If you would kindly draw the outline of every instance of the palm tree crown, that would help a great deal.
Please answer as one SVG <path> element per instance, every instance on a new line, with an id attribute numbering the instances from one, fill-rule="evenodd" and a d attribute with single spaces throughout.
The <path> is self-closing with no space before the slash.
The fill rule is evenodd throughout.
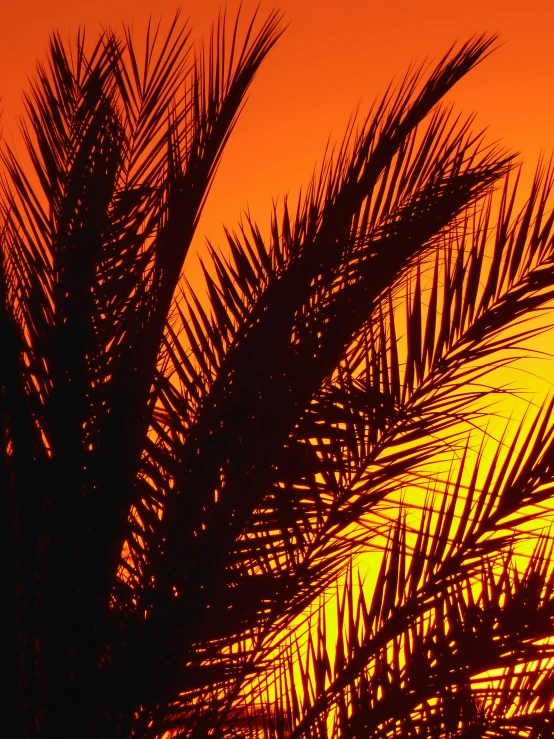
<path id="1" fill-rule="evenodd" d="M 25 166 L 7 145 L 2 150 L 1 395 L 4 556 L 5 719 L 20 737 L 295 737 L 550 737 L 554 587 L 551 537 L 528 523 L 551 498 L 554 433 L 550 403 L 497 445 L 485 470 L 485 439 L 476 449 L 474 428 L 482 428 L 496 391 L 491 370 L 504 366 L 543 328 L 532 321 L 554 297 L 554 218 L 548 207 L 554 172 L 540 165 L 527 201 L 519 207 L 513 158 L 472 132 L 472 120 L 454 116 L 440 100 L 490 52 L 495 38 L 479 37 L 452 49 L 433 67 L 414 70 L 377 101 L 366 118 L 352 121 L 341 146 L 331 150 L 296 205 L 276 206 L 267 232 L 246 216 L 236 231 L 227 231 L 226 252 L 208 245 L 204 296 L 186 282 L 182 271 L 207 193 L 253 77 L 282 32 L 281 16 L 275 13 L 229 29 L 221 15 L 204 50 L 194 54 L 187 28 L 176 18 L 166 35 L 151 27 L 144 47 L 138 47 L 129 33 L 104 32 L 94 46 L 80 33 L 69 49 L 56 34 L 28 94 L 22 133 L 29 161 Z M 366 582 L 357 574 L 353 557 L 369 549 L 376 551 L 380 566 Z M 515 547 L 526 537 L 533 551 L 523 567 Z M 440 478 L 432 470 L 438 459 L 450 460 L 450 472 Z M 335 586 L 334 617 L 325 600 Z"/>

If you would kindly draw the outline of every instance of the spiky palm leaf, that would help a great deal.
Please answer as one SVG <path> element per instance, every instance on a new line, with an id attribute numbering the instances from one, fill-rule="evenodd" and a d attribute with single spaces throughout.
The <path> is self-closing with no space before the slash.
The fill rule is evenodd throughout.
<path id="1" fill-rule="evenodd" d="M 27 121 L 22 131 L 34 171 L 31 180 L 11 150 L 5 149 L 4 321 L 19 328 L 20 340 L 18 373 L 9 371 L 4 383 L 7 398 L 23 396 L 16 410 L 7 409 L 11 449 L 9 464 L 11 513 L 16 541 L 15 560 L 26 589 L 18 608 L 25 647 L 22 674 L 24 700 L 36 701 L 21 719 L 27 732 L 57 732 L 62 725 L 77 726 L 92 696 L 97 698 L 99 715 L 89 717 L 89 731 L 104 735 L 103 724 L 123 726 L 134 718 L 124 681 L 107 689 L 101 673 L 110 671 L 114 646 L 126 646 L 125 623 L 109 606 L 130 507 L 141 492 L 137 472 L 152 411 L 154 373 L 168 311 L 202 206 L 222 151 L 256 70 L 279 36 L 278 16 L 272 13 L 257 31 L 250 24 L 243 43 L 238 42 L 236 23 L 230 48 L 223 18 L 218 22 L 206 51 L 192 55 L 186 30 L 175 21 L 164 38 L 150 28 L 144 49 L 136 49 L 127 31 L 123 40 L 107 31 L 90 51 L 81 33 L 70 53 L 55 35 L 46 67 L 41 65 L 31 93 L 26 99 Z"/>
<path id="2" fill-rule="evenodd" d="M 447 448 L 443 437 L 459 425 L 483 414 L 483 407 L 469 414 L 470 407 L 492 391 L 470 385 L 485 375 L 494 364 L 508 361 L 497 353 L 504 347 L 515 347 L 540 329 L 513 325 L 551 301 L 552 219 L 546 208 L 551 186 L 550 171 L 539 172 L 529 201 L 518 217 L 512 218 L 514 196 L 506 182 L 498 223 L 491 227 L 491 201 L 481 202 L 482 210 L 467 210 L 463 218 L 442 235 L 443 243 L 434 249 L 430 305 L 424 310 L 420 272 L 407 276 L 412 285 L 407 303 L 406 353 L 400 360 L 392 298 L 400 289 L 401 280 L 396 280 L 368 312 L 370 318 L 360 326 L 341 361 L 327 377 L 289 433 L 283 459 L 291 448 L 297 455 L 294 463 L 275 472 L 276 484 L 243 530 L 238 556 L 247 557 L 246 566 L 265 567 L 261 574 L 300 571 L 309 580 L 309 598 L 335 574 L 357 540 L 353 536 L 348 547 L 335 535 L 373 509 L 436 451 Z M 274 225 L 271 249 L 265 248 L 260 233 L 253 227 L 251 239 L 243 232 L 241 246 L 236 236 L 230 238 L 233 263 L 227 265 L 213 252 L 218 281 L 207 275 L 214 315 L 211 321 L 194 295 L 188 304 L 197 335 L 185 325 L 183 329 L 197 364 L 196 370 L 173 331 L 167 347 L 174 352 L 176 379 L 192 400 L 211 393 L 210 359 L 216 386 L 228 355 L 221 349 L 225 361 L 219 364 L 216 347 L 242 340 L 240 321 L 257 307 L 272 273 L 286 269 L 287 256 L 275 256 L 275 268 L 269 260 L 281 245 Z M 249 661 L 252 652 L 245 651 L 246 663 L 261 665 L 275 647 L 270 628 L 280 629 L 298 615 L 302 602 L 292 611 L 289 601 L 262 635 L 271 646 Z M 241 714 L 217 693 L 211 708 L 232 735 Z M 183 416 L 184 405 L 173 405 L 175 394 L 168 392 L 165 408 L 168 417 Z M 186 416 L 179 440 L 171 442 L 172 453 L 182 443 L 186 446 L 189 430 Z M 314 711 L 309 731 L 319 736 L 321 715 Z M 267 709 L 276 721 L 287 712 L 271 704 Z M 242 592 L 235 582 L 239 595 L 228 602 L 227 609 L 236 609 Z M 158 449 L 168 441 L 161 422 Z M 255 706 L 260 706 L 260 695 L 246 691 Z M 214 326 L 223 324 L 225 330 L 216 339 Z M 273 368 L 280 366 L 277 352 L 271 354 Z M 304 477 L 288 478 L 286 470 L 292 469 Z M 284 233 L 292 232 L 286 211 Z M 269 718 L 263 735 L 273 735 Z M 264 261 L 270 277 L 262 279 Z M 479 553 L 486 555 L 491 548 L 486 546 Z M 230 706 L 229 723 L 223 717 Z M 264 357 L 273 350 L 266 346 Z"/>
<path id="3" fill-rule="evenodd" d="M 466 459 L 441 496 L 427 500 L 416 529 L 411 535 L 404 513 L 390 532 L 380 569 L 367 598 L 367 587 L 360 579 L 356 592 L 350 571 L 337 601 L 338 634 L 334 648 L 325 629 L 325 609 L 321 607 L 315 619 L 319 627 L 308 634 L 307 644 L 300 649 L 290 640 L 273 680 L 271 701 L 264 700 L 268 685 L 257 686 L 250 699 L 275 721 L 269 731 L 264 731 L 254 719 L 247 722 L 251 736 L 353 736 L 502 737 L 529 730 L 529 736 L 547 736 L 552 719 L 550 682 L 553 626 L 552 538 L 540 535 L 524 569 L 514 547 L 524 518 L 513 516 L 531 503 L 538 505 L 552 495 L 552 483 L 544 484 L 550 477 L 552 446 L 552 403 L 545 409 L 540 427 L 532 429 L 516 454 L 517 438 L 505 452 L 497 474 L 489 473 L 483 484 L 478 485 L 479 454 L 468 486 L 461 483 Z M 515 535 L 498 533 L 512 529 Z"/>

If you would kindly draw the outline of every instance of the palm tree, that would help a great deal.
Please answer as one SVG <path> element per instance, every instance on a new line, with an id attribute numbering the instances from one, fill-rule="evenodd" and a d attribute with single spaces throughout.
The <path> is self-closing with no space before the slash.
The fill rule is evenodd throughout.
<path id="1" fill-rule="evenodd" d="M 215 171 L 255 73 L 281 34 L 281 17 L 273 12 L 261 24 L 254 17 L 241 37 L 238 18 L 229 33 L 221 16 L 204 51 L 193 54 L 187 29 L 176 18 L 166 36 L 152 27 L 141 49 L 129 33 L 106 32 L 90 47 L 81 32 L 70 49 L 55 35 L 28 95 L 22 131 L 28 163 L 4 145 L 0 363 L 3 499 L 4 721 L 16 737 L 376 737 L 550 737 L 554 592 L 551 537 L 528 522 L 551 498 L 554 443 L 551 403 L 500 441 L 483 476 L 484 445 L 474 454 L 472 428 L 482 426 L 495 392 L 491 370 L 508 363 L 541 328 L 531 321 L 554 296 L 554 217 L 548 209 L 554 171 L 540 165 L 527 202 L 518 212 L 512 159 L 440 103 L 445 94 L 489 53 L 495 38 L 479 37 L 449 51 L 432 69 L 418 68 L 385 93 L 364 120 L 352 121 L 341 146 L 330 152 L 295 207 L 276 207 L 267 233 L 248 217 L 227 236 L 227 253 L 210 246 L 204 266 L 206 296 L 193 290 L 181 273 Z M 371 547 L 381 560 L 373 583 L 357 580 L 354 556 Z M 516 546 L 525 537 L 536 544 L 523 567 Z M 451 459 L 451 474 L 437 478 L 433 460 Z M 335 635 L 325 598 L 336 587 Z"/>

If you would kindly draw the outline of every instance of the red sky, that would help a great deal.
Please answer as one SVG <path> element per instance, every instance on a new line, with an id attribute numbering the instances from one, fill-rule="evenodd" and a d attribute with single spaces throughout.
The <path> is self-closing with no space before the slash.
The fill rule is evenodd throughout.
<path id="1" fill-rule="evenodd" d="M 550 39 L 554 22 L 554 4 L 545 0 L 343 0 L 283 0 L 279 4 L 290 26 L 253 84 L 250 99 L 227 150 L 200 227 L 199 247 L 205 235 L 220 243 L 222 221 L 233 227 L 243 207 L 249 206 L 264 225 L 273 197 L 306 183 L 316 162 L 320 159 L 329 134 L 340 139 L 349 115 L 359 102 L 362 113 L 393 76 L 403 74 L 410 63 L 442 54 L 454 42 L 482 32 L 498 32 L 504 45 L 457 87 L 452 96 L 458 107 L 467 112 L 478 112 L 477 125 L 489 127 L 491 140 L 500 138 L 509 148 L 522 151 L 531 171 L 541 148 L 549 152 L 554 148 L 554 94 L 554 45 Z M 38 58 L 44 54 L 50 32 L 57 27 L 66 38 L 82 24 L 94 33 L 103 24 L 118 27 L 123 21 L 141 29 L 149 15 L 170 19 L 179 5 L 167 0 L 101 0 L 83 3 L 72 0 L 3 0 L 0 33 L 0 95 L 3 99 L 3 131 L 11 141 L 21 91 Z M 183 16 L 190 17 L 197 39 L 205 34 L 222 3 L 217 0 L 195 0 L 182 6 Z M 257 3 L 245 0 L 242 9 L 247 17 Z M 263 0 L 260 13 L 265 14 L 275 6 Z M 232 12 L 239 4 L 234 0 L 227 5 Z"/>

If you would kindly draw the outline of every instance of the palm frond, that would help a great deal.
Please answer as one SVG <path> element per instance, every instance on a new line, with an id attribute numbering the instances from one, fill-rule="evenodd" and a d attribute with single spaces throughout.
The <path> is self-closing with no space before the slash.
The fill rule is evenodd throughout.
<path id="1" fill-rule="evenodd" d="M 282 692 L 273 709 L 276 715 L 288 716 L 283 736 L 318 736 L 332 724 L 329 736 L 378 736 L 417 735 L 425 726 L 430 736 L 462 736 L 469 726 L 495 735 L 517 715 L 513 725 L 547 727 L 551 710 L 548 699 L 538 700 L 528 685 L 540 662 L 543 681 L 551 660 L 552 622 L 551 537 L 540 535 L 523 573 L 514 547 L 537 514 L 529 509 L 551 499 L 551 406 L 547 406 L 523 440 L 516 435 L 507 449 L 502 441 L 483 483 L 477 481 L 482 456 L 478 454 L 469 484 L 462 479 L 467 472 L 467 461 L 462 457 L 457 474 L 439 500 L 428 498 L 416 527 L 408 527 L 404 515 L 391 532 L 370 601 L 366 601 L 364 584 L 360 581 L 357 602 L 354 598 L 351 574 L 338 601 L 339 634 L 335 653 L 330 647 L 328 634 L 315 630 L 309 633 L 307 648 L 293 645 L 273 665 L 264 681 Z M 248 702 L 259 704 L 262 699 L 254 677 L 252 693 L 245 691 Z M 258 723 L 252 721 L 252 736 L 272 736 Z M 298 686 L 298 671 L 306 677 L 299 697 L 291 698 Z M 320 663 L 327 665 L 322 685 L 315 685 Z M 321 625 L 325 622 L 321 608 L 313 620 Z M 303 706 L 291 714 L 284 706 Z M 452 636 L 459 629 L 459 645 Z M 538 533 L 547 523 L 538 521 Z M 514 687 L 506 698 L 509 685 Z"/>
<path id="2" fill-rule="evenodd" d="M 423 557 L 435 572 L 441 567 L 431 551 L 420 545 L 425 538 L 431 547 L 440 540 L 423 521 L 426 532 L 410 552 L 405 524 L 399 523 L 391 533 L 371 598 L 366 598 L 364 583 L 359 579 L 356 596 L 351 572 L 347 577 L 341 594 L 337 598 L 337 637 L 334 645 L 326 628 L 329 618 L 323 606 L 313 615 L 317 627 L 309 631 L 307 645 L 290 644 L 289 650 L 282 653 L 274 683 L 246 695 L 246 705 L 276 717 L 271 727 L 252 714 L 246 737 L 354 736 L 378 737 L 417 736 L 422 732 L 431 737 L 495 736 L 510 725 L 548 727 L 550 718 L 550 695 L 537 687 L 548 678 L 552 655 L 552 603 L 551 540 L 540 539 L 526 568 L 518 570 L 510 546 L 495 566 L 489 561 L 474 562 L 471 575 L 452 570 L 448 579 L 418 593 L 416 571 Z M 543 665 L 539 679 L 536 666 Z"/>
<path id="3" fill-rule="evenodd" d="M 329 159 L 319 180 L 315 178 L 294 219 L 286 207 L 281 231 L 274 220 L 270 247 L 255 226 L 229 239 L 233 262 L 226 262 L 212 253 L 217 276 L 207 279 L 215 313 L 207 315 L 200 299 L 190 292 L 183 307 L 177 307 L 185 340 L 169 325 L 164 348 L 174 365 L 174 375 L 158 374 L 159 400 L 152 427 L 154 435 L 142 474 L 151 493 L 137 509 L 138 529 L 132 542 L 128 570 L 134 600 L 140 597 L 154 625 L 161 605 L 171 598 L 175 615 L 175 644 L 184 639 L 184 653 L 192 663 L 207 630 L 211 632 L 210 660 L 251 628 L 263 631 L 261 624 L 292 619 L 335 572 L 330 554 L 343 563 L 348 545 L 336 537 L 352 520 L 332 486 L 343 442 L 339 425 L 326 424 L 322 444 L 337 444 L 327 457 L 306 441 L 317 437 L 311 428 L 310 404 L 374 309 L 385 286 L 403 275 L 409 264 L 505 172 L 510 159 L 482 146 L 481 138 L 470 135 L 468 123 L 453 121 L 447 112 L 435 112 L 421 131 L 419 124 L 462 71 L 467 71 L 490 46 L 489 40 L 480 40 L 445 58 L 416 95 L 420 75 L 416 74 L 378 105 L 356 136 L 352 129 L 335 159 Z M 379 413 L 380 402 L 365 392 L 365 416 Z M 158 626 L 150 626 L 139 639 L 153 650 Z M 193 622 L 184 605 L 191 601 L 203 604 Z M 398 456 L 399 469 L 409 466 L 405 453 Z M 300 476 L 287 482 L 286 467 Z M 158 520 L 147 512 L 153 505 L 159 510 Z M 412 457 L 424 456 L 430 450 L 421 448 Z M 321 401 L 330 413 L 333 403 Z M 175 657 L 165 652 L 166 664 Z"/>
<path id="4" fill-rule="evenodd" d="M 94 664 L 106 663 L 105 648 L 122 624 L 125 612 L 108 611 L 136 484 L 136 470 L 142 453 L 152 407 L 151 392 L 162 335 L 174 289 L 219 158 L 258 67 L 279 37 L 279 15 L 273 12 L 257 31 L 252 21 L 241 44 L 237 22 L 232 30 L 232 54 L 225 56 L 226 30 L 221 18 L 207 57 L 188 58 L 188 34 L 175 19 L 165 37 L 149 29 L 142 60 L 127 29 L 122 40 L 107 30 L 91 48 L 80 31 L 71 50 L 54 34 L 47 63 L 40 65 L 26 104 L 22 133 L 32 167 L 31 175 L 10 149 L 4 148 L 3 265 L 7 319 L 17 325 L 22 343 L 20 373 L 38 446 L 49 460 L 31 497 L 22 457 L 15 449 L 9 460 L 15 510 L 34 524 L 24 529 L 35 545 L 17 541 L 18 550 L 28 552 L 29 570 L 26 576 L 42 606 L 41 619 L 25 632 L 45 643 L 42 693 L 65 695 L 69 674 L 90 678 L 89 693 L 99 690 Z M 39 675 L 33 653 L 26 669 Z M 67 711 L 81 712 L 76 696 Z M 215 73 L 218 82 L 200 76 Z"/>

